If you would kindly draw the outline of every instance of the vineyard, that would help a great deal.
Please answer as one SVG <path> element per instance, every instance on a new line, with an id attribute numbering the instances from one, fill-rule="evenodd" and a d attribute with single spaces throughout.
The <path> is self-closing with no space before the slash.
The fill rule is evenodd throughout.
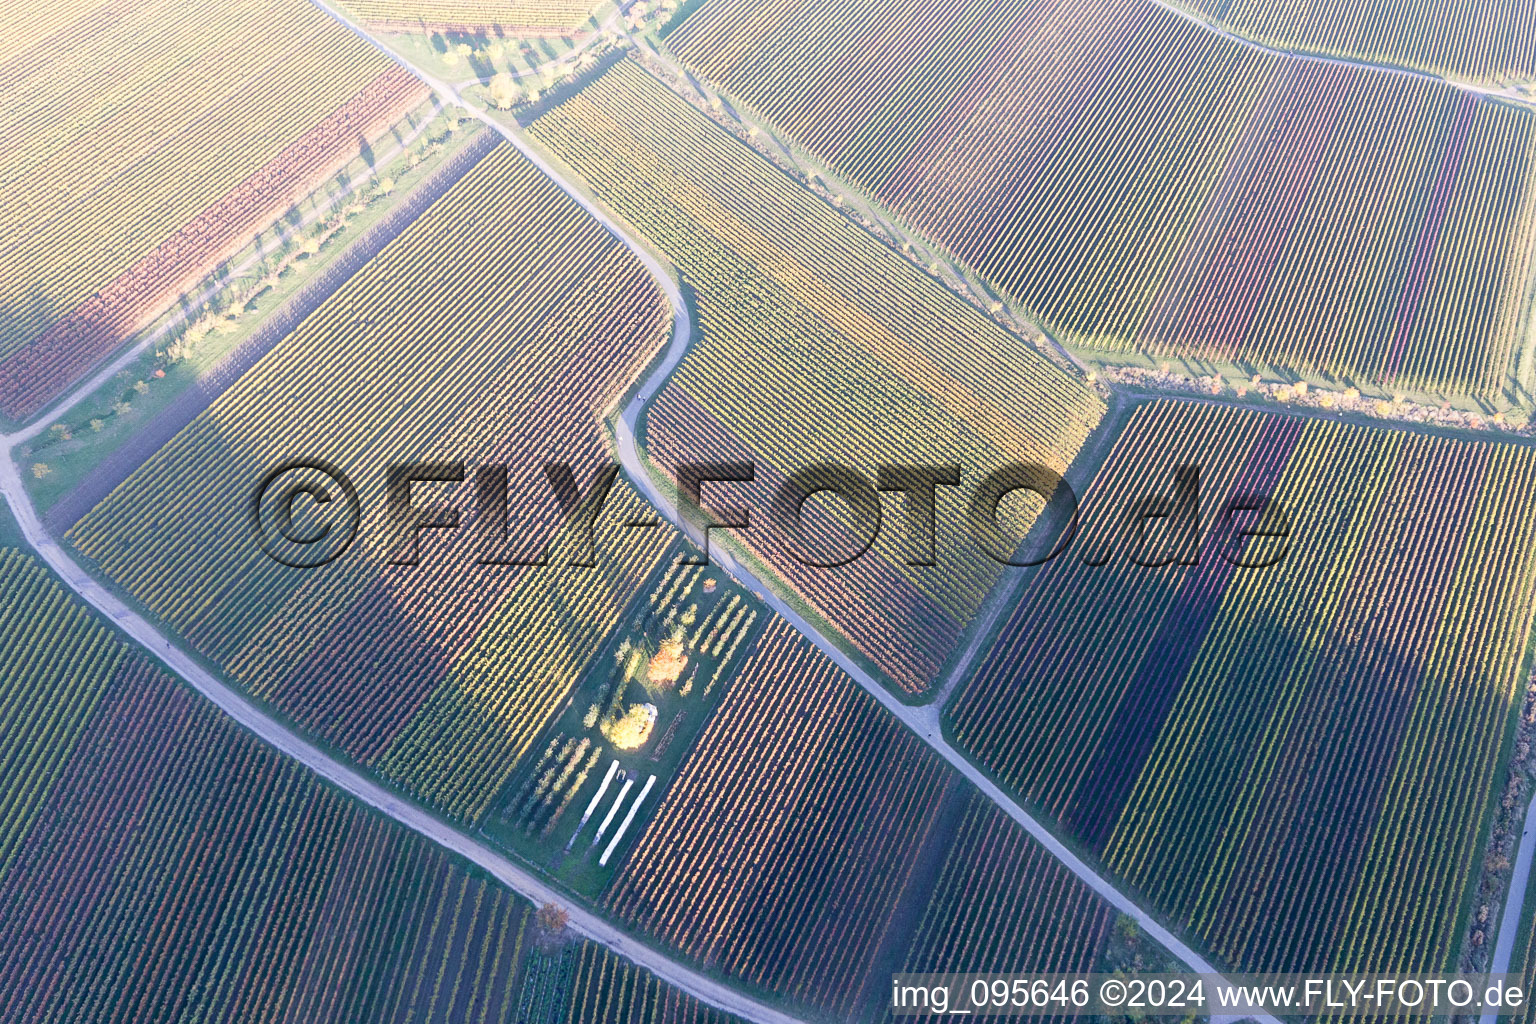
<path id="1" fill-rule="evenodd" d="M 562 515 L 542 467 L 547 459 L 570 464 L 582 489 L 610 459 L 598 422 L 666 336 L 668 310 L 638 261 L 511 148 L 503 145 L 475 165 L 454 187 L 80 522 L 68 536 L 101 570 L 207 659 L 304 728 L 383 772 L 446 813 L 472 821 L 481 816 L 560 705 L 634 593 L 673 541 L 669 528 L 625 528 L 650 514 L 629 485 L 616 482 L 594 529 L 596 569 L 570 566 L 570 541 L 551 537 Z M 267 557 L 251 536 L 248 503 L 261 474 L 292 457 L 324 458 L 356 480 L 365 520 L 358 540 L 343 557 L 319 570 L 295 571 Z M 409 459 L 507 465 L 509 555 L 526 558 L 550 541 L 549 566 L 478 565 L 475 483 L 416 487 L 420 505 L 452 498 L 464 513 L 459 531 L 425 530 L 418 566 L 387 566 L 395 547 L 383 520 L 385 465 Z"/>
<path id="2" fill-rule="evenodd" d="M 868 982 L 873 956 L 893 918 L 913 865 L 955 783 L 941 762 L 788 625 L 775 619 L 730 684 L 720 711 L 712 718 L 605 897 L 609 909 L 713 969 L 847 1020 Z"/>
<path id="3" fill-rule="evenodd" d="M 1446 967 L 1458 940 L 1460 901 L 1473 879 L 1536 602 L 1536 454 L 1532 450 L 1178 402 L 1141 405 L 1082 501 L 1082 535 L 1033 579 L 979 667 L 945 713 L 955 738 L 993 773 L 1104 858 L 1105 863 L 1228 964 L 1258 970 L 1302 963 L 1342 970 Z M 1199 466 L 1199 564 L 1137 565 L 1176 552 L 1170 525 L 1139 541 L 1123 511 L 1148 495 L 1179 496 L 1175 468 Z M 1289 550 L 1271 569 L 1236 569 L 1230 559 L 1268 560 L 1276 541 L 1238 535 L 1279 521 L 1222 514 L 1230 498 L 1271 494 L 1289 516 Z"/>
<path id="4" fill-rule="evenodd" d="M 603 947 L 589 942 L 581 946 L 565 1024 L 727 1024 L 735 1018 L 710 1008 L 666 985 L 650 974 L 621 959 Z"/>
<path id="5" fill-rule="evenodd" d="M 0 414 L 19 420 L 48 403 L 206 272 L 278 216 L 322 177 L 355 156 L 360 142 L 381 132 L 426 97 L 425 88 L 307 3 L 291 0 L 174 3 L 152 0 L 125 11 L 91 0 L 56 7 L 25 1 L 0 16 L 0 72 L 8 99 L 0 122 L 0 224 L 8 241 L 0 258 Z"/>
<path id="6" fill-rule="evenodd" d="M 343 6 L 362 22 L 388 30 L 400 30 L 493 28 L 515 34 L 567 32 L 586 27 L 600 0 L 344 0 Z"/>
<path id="7" fill-rule="evenodd" d="M 4 799 L 0 804 L 0 879 L 6 878 L 20 846 L 88 724 L 123 655 L 108 631 L 75 605 L 42 568 L 14 548 L 0 546 L 0 688 L 0 705 L 8 710 L 0 725 L 0 764 L 6 765 Z M 56 655 L 50 662 L 38 657 L 41 652 Z M 25 773 L 14 769 L 25 765 Z"/>
<path id="8" fill-rule="evenodd" d="M 1095 0 L 1082 4 L 886 4 L 864 0 L 828 5 L 802 0 L 766 7 L 737 0 L 709 0 L 668 39 L 680 56 L 998 287 L 1069 343 L 1114 353 L 1186 356 L 1251 370 L 1273 368 L 1324 374 L 1358 383 L 1488 396 L 1501 394 L 1516 374 L 1529 391 L 1536 368 L 1518 363 L 1536 250 L 1536 114 L 1443 84 L 1363 67 L 1285 58 L 1229 40 L 1148 0 Z"/>
<path id="9" fill-rule="evenodd" d="M 14 549 L 2 548 L 0 560 L 0 705 L 10 710 L 0 723 L 0 808 L 0 889 L 0 1013 L 6 1021 L 362 1020 L 505 1021 L 516 997 L 513 983 L 528 907 L 499 887 L 476 878 L 406 832 L 326 789 L 296 765 L 258 743 L 118 643 L 71 599 L 43 568 Z"/>
<path id="10" fill-rule="evenodd" d="M 1524 109 L 1475 99 L 1444 86 L 1332 65 L 1297 64 L 1284 69 L 1263 100 L 1268 114 L 1250 121 L 1134 342 L 1154 353 L 1290 367 L 1421 390 L 1497 394 L 1516 373 L 1536 243 L 1536 117 Z M 1518 366 L 1522 381 L 1529 381 L 1531 366 Z"/>
<path id="11" fill-rule="evenodd" d="M 1064 471 L 1104 411 L 1096 393 L 814 196 L 627 60 L 535 123 L 531 131 L 575 167 L 597 193 L 667 255 L 695 301 L 695 343 L 647 414 L 643 439 L 648 455 L 669 474 L 682 462 L 736 460 L 756 463 L 756 479 L 736 489 L 747 506 L 762 510 L 785 477 L 821 462 L 840 462 L 873 477 L 881 463 L 960 464 L 968 487 L 1003 462 L 1033 462 Z M 958 515 L 939 514 L 935 565 L 917 566 L 897 507 L 893 506 L 871 551 L 844 567 L 826 568 L 804 564 L 784 531 L 764 525 L 736 535 L 862 655 L 910 694 L 926 691 L 1001 571 L 970 542 Z M 822 552 L 847 552 L 862 540 L 847 516 L 815 501 L 806 504 L 804 523 Z M 1020 505 L 1011 522 L 1021 536 L 1039 507 Z"/>
<path id="12" fill-rule="evenodd" d="M 1189 0 L 1187 6 L 1243 35 L 1272 46 L 1414 68 L 1452 79 L 1496 85 L 1536 81 L 1536 4 L 1526 0 L 1480 3 L 1464 0 L 1448 3 L 1394 0 L 1334 0 L 1298 5 L 1271 0 Z"/>
<path id="13" fill-rule="evenodd" d="M 1115 919 L 1114 911 L 985 798 L 975 795 L 969 800 L 962 829 L 953 841 L 901 970 L 912 973 L 991 971 L 1025 973 L 1091 972 L 1105 970 L 1101 957 Z"/>

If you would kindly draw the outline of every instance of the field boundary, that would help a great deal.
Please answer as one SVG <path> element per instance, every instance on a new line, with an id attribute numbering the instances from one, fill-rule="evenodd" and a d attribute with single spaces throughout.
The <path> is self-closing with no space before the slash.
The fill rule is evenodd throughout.
<path id="1" fill-rule="evenodd" d="M 183 326 L 227 288 L 230 282 L 255 268 L 262 259 L 279 250 L 286 239 L 338 209 L 375 173 L 371 169 L 349 176 L 338 193 L 303 216 L 297 224 L 290 225 L 280 216 L 274 223 L 278 231 L 272 242 L 258 236 L 252 240 L 253 251 L 236 266 L 215 268 L 203 278 L 203 287 L 194 294 L 185 294 L 167 304 L 158 323 L 153 322 L 108 355 L 95 372 L 81 379 L 23 422 L 9 422 L 0 416 L 0 428 L 9 427 L 9 434 L 0 429 L 0 437 L 7 437 L 14 446 L 36 437 L 152 347 Z M 420 113 L 420 123 L 402 135 L 395 145 L 374 155 L 377 168 L 400 155 L 426 131 L 441 108 L 441 97 L 431 96 L 409 114 L 406 120 Z M 309 195 L 314 196 L 325 185 L 322 180 Z M 422 113 L 424 104 L 433 103 L 433 109 Z M 389 135 L 388 128 L 380 137 Z"/>
<path id="2" fill-rule="evenodd" d="M 676 987 L 720 1009 L 760 1024 L 795 1024 L 800 1019 L 758 1001 L 635 940 L 583 904 L 500 853 L 426 811 L 409 798 L 338 759 L 282 723 L 233 686 L 217 678 L 85 571 L 46 533 L 23 488 L 13 460 L 0 460 L 0 486 L 26 542 L 67 588 L 131 640 L 266 745 L 311 770 L 323 780 L 449 852 L 460 857 L 535 904 L 552 904 L 566 911 L 569 929 L 609 948 Z"/>

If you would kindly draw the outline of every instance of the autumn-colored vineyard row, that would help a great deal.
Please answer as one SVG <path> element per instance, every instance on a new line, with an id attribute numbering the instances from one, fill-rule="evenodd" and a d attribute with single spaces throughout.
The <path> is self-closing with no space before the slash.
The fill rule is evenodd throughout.
<path id="1" fill-rule="evenodd" d="M 901 969 L 910 973 L 981 972 L 1092 972 L 1103 968 L 1102 956 L 1116 913 L 986 798 L 974 794 L 968 802 L 962 826 L 952 842 Z"/>
<path id="2" fill-rule="evenodd" d="M 970 484 L 1004 461 L 1036 462 L 1064 470 L 1102 414 L 1103 404 L 1090 389 L 875 240 L 626 60 L 533 125 L 532 131 L 575 167 L 598 193 L 676 264 L 696 301 L 695 342 L 646 418 L 644 440 L 649 456 L 668 472 L 685 462 L 737 459 L 756 463 L 756 480 L 737 489 L 751 508 L 763 509 L 785 476 L 830 460 L 874 474 L 879 463 L 960 463 Z M 739 536 L 864 655 L 909 693 L 926 690 L 1000 573 L 966 538 L 959 516 L 940 515 L 936 565 L 914 569 L 901 525 L 891 516 L 870 554 L 835 570 L 806 565 L 784 533 L 763 523 Z M 813 503 L 804 516 L 822 554 L 857 547 L 845 518 Z M 1024 510 L 1013 524 L 1022 532 L 1033 513 Z"/>
<path id="3" fill-rule="evenodd" d="M 0 704 L 8 710 L 0 726 L 0 765 L 5 765 L 6 799 L 0 802 L 0 878 L 4 878 L 14 856 L 99 699 L 102 688 L 114 673 L 122 656 L 109 631 L 80 610 L 38 565 L 15 548 L 0 548 L 0 684 L 5 687 Z"/>
<path id="4" fill-rule="evenodd" d="M 1536 246 L 1536 114 L 1426 79 L 1354 65 L 1290 58 L 1244 46 L 1149 0 L 998 4 L 799 0 L 769 7 L 737 0 L 709 0 L 669 40 L 681 56 L 1012 297 L 1031 315 L 1077 345 L 1326 373 L 1360 383 L 1493 395 L 1532 369 L 1518 363 Z"/>
<path id="5" fill-rule="evenodd" d="M 846 1018 L 858 1007 L 874 953 L 895 912 L 914 862 L 954 781 L 943 764 L 788 625 L 771 622 L 738 675 L 609 889 L 605 903 L 620 916 L 711 968 Z"/>
<path id="6" fill-rule="evenodd" d="M 1453 79 L 1498 85 L 1536 80 L 1536 2 L 1518 0 L 1485 3 L 1468 0 L 1323 0 L 1302 6 L 1272 0 L 1192 0 L 1186 5 L 1243 35 L 1269 45 L 1414 68 Z"/>
<path id="7" fill-rule="evenodd" d="M 1444 86 L 1337 65 L 1300 64 L 1282 68 L 1247 125 L 1141 328 L 1126 342 L 1156 352 L 1324 371 L 1345 377 L 1415 388 L 1495 394 L 1516 372 L 1536 235 L 1536 117 L 1519 108 L 1477 99 Z"/>
<path id="8" fill-rule="evenodd" d="M 310 1022 L 407 1019 L 500 1022 L 508 1018 L 527 905 L 491 883 L 477 879 L 417 838 L 321 786 L 302 769 L 266 748 L 128 650 L 75 603 L 40 565 L 13 549 L 0 549 L 0 705 L 10 710 L 0 721 L 0 804 L 7 812 L 0 843 L 0 1014 L 6 1021 L 183 1021 L 191 1019 Z"/>
<path id="9" fill-rule="evenodd" d="M 47 402 L 184 288 L 276 216 L 318 177 L 356 154 L 357 141 L 397 119 L 424 95 L 420 86 L 311 5 L 291 0 L 174 3 L 156 0 L 122 11 L 94 0 L 58 5 L 12 4 L 0 26 L 0 75 L 8 99 L 0 120 L 0 222 L 7 242 L 0 256 L 0 414 L 21 418 Z"/>
<path id="10" fill-rule="evenodd" d="M 1458 939 L 1462 898 L 1473 881 L 1502 743 L 1511 726 L 1522 656 L 1536 607 L 1536 454 L 1527 449 L 1278 417 L 1178 401 L 1139 407 L 1083 501 L 1084 553 L 1110 553 L 1109 565 L 1094 567 L 1075 555 L 1056 559 L 1033 578 L 991 649 L 946 713 L 956 739 L 1010 787 L 1051 815 L 1222 960 L 1243 969 L 1416 969 L 1448 966 Z M 1150 492 L 1175 496 L 1178 465 L 1199 465 L 1204 539 L 1196 566 L 1143 567 L 1171 550 L 1138 549 L 1125 512 Z M 1222 554 L 1264 561 L 1276 542 L 1237 536 L 1257 524 L 1221 510 L 1236 495 L 1272 495 L 1289 516 L 1289 549 L 1273 567 L 1239 569 Z"/>
<path id="11" fill-rule="evenodd" d="M 173 296 L 185 292 L 212 267 L 299 198 L 307 187 L 352 156 L 359 138 L 371 138 L 428 95 L 424 84 L 401 69 L 389 69 L 267 163 L 60 319 L 55 320 L 25 346 L 0 363 L 0 413 L 21 419 L 63 393 L 74 381 L 161 311 Z"/>
<path id="12" fill-rule="evenodd" d="M 418 504 L 451 494 L 464 515 L 456 544 L 427 535 L 417 567 L 388 567 L 395 548 L 383 526 L 385 465 L 411 458 L 506 464 L 513 553 L 531 556 L 561 521 L 557 501 L 541 470 L 548 459 L 572 464 L 583 488 L 610 459 L 597 422 L 665 337 L 667 309 L 639 262 L 509 146 L 493 150 L 408 229 L 75 527 L 68 536 L 105 572 L 209 660 L 302 726 L 381 770 L 453 816 L 477 819 L 569 691 L 621 610 L 673 540 L 669 529 L 624 529 L 644 509 L 627 484 L 616 484 L 597 530 L 597 569 L 570 567 L 561 547 L 543 568 L 479 567 L 475 485 L 422 485 Z M 324 458 L 356 480 L 365 517 L 359 539 L 343 557 L 320 570 L 292 570 L 266 557 L 251 535 L 247 502 L 263 472 L 292 457 Z"/>
<path id="13" fill-rule="evenodd" d="M 456 656 L 440 682 L 376 762 L 382 771 L 453 815 L 478 820 L 524 758 L 540 730 L 560 708 L 628 604 L 669 548 L 670 531 L 656 528 L 601 545 L 597 568 L 565 568 L 529 572 L 504 598 L 471 641 Z M 626 485 L 601 528 L 617 532 L 620 524 L 654 514 Z"/>
<path id="14" fill-rule="evenodd" d="M 581 945 L 571 990 L 566 1024 L 727 1024 L 737 1019 L 711 1008 L 667 985 L 655 977 L 596 944 L 588 942 Z"/>
<path id="15" fill-rule="evenodd" d="M 362 21 L 390 29 L 410 30 L 460 28 L 488 28 L 537 32 L 571 31 L 587 26 L 599 0 L 344 0 L 344 7 Z"/>

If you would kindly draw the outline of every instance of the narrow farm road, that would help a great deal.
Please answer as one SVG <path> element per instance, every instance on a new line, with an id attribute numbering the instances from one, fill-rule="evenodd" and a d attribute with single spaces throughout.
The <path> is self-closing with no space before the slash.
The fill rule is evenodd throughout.
<path id="1" fill-rule="evenodd" d="M 1533 856 L 1536 852 L 1536 799 L 1532 799 L 1523 822 L 1523 829 L 1496 937 L 1496 943 L 1489 969 L 1491 973 L 1508 973 L 1517 938 L 1530 878 Z M 1495 1024 L 1499 1015 L 1495 1012 L 1485 1012 L 1480 1017 L 1479 1024 Z"/>

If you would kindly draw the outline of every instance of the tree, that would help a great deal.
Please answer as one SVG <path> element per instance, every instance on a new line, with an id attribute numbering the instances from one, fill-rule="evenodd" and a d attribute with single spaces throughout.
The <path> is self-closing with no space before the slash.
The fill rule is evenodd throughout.
<path id="1" fill-rule="evenodd" d="M 38 462 L 31 467 L 34 478 L 38 479 L 42 479 L 51 473 L 51 469 L 46 463 Z"/>
<path id="2" fill-rule="evenodd" d="M 569 918 L 568 912 L 564 908 L 552 903 L 547 903 L 540 906 L 536 914 L 536 921 L 540 928 L 551 934 L 557 935 L 564 931 L 568 924 Z"/>
<path id="3" fill-rule="evenodd" d="M 680 677 L 688 661 L 683 641 L 685 631 L 683 625 L 677 625 L 666 641 L 661 644 L 647 666 L 647 678 L 651 683 L 665 687 L 673 685 Z"/>
<path id="4" fill-rule="evenodd" d="M 615 720 L 607 720 L 601 723 L 600 731 L 616 748 L 623 750 L 635 750 L 644 745 L 649 738 L 656 722 L 657 710 L 652 703 L 632 705 L 623 717 Z"/>
<path id="5" fill-rule="evenodd" d="M 499 109 L 509 109 L 513 106 L 517 99 L 519 91 L 515 80 L 510 73 L 503 71 L 493 76 L 489 84 L 488 91 L 492 101 Z"/>

